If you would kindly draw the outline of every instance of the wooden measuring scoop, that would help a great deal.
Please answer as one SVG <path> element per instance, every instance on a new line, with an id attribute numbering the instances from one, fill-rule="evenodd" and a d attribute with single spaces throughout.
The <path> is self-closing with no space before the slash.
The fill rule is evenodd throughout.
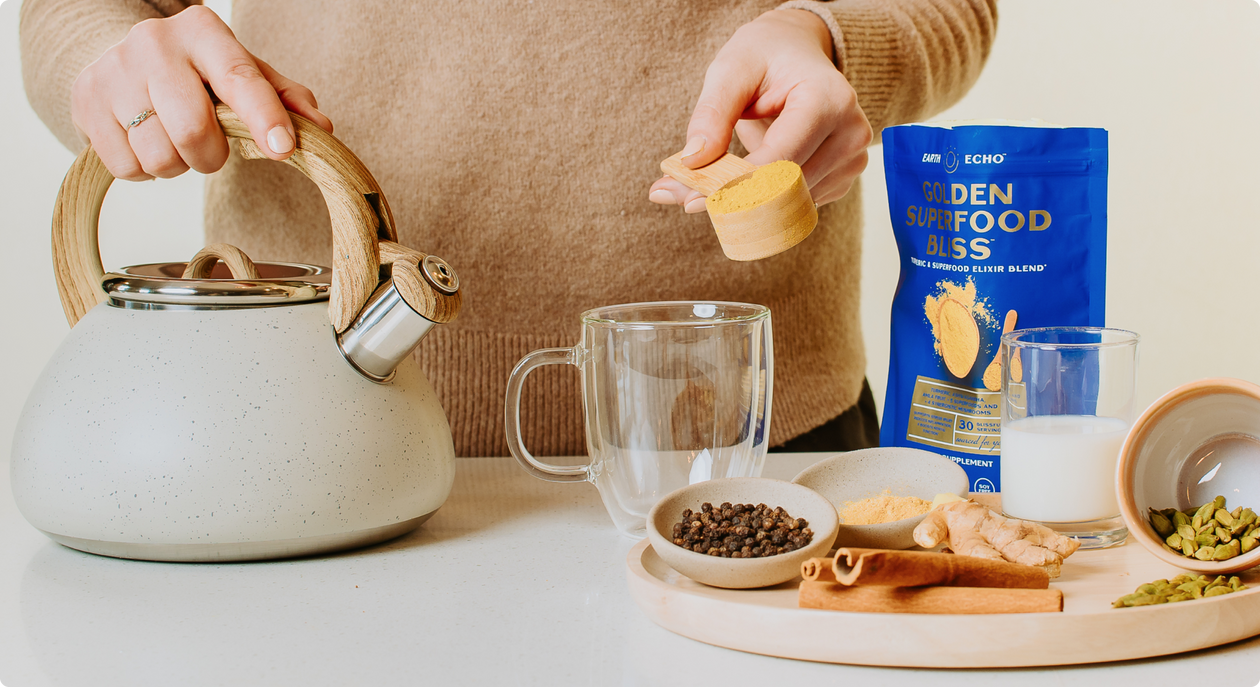
<path id="1" fill-rule="evenodd" d="M 707 196 L 706 206 L 724 253 L 730 259 L 740 261 L 758 260 L 783 252 L 805 239 L 817 225 L 817 208 L 811 197 L 800 168 L 793 163 L 795 177 L 781 187 L 773 196 L 746 208 L 724 212 L 725 202 L 714 202 L 719 191 L 730 201 L 733 194 L 748 193 L 739 183 L 750 180 L 758 168 L 739 157 L 728 153 L 709 165 L 696 169 L 689 168 L 682 161 L 681 151 L 661 162 L 660 168 L 666 175 Z"/>

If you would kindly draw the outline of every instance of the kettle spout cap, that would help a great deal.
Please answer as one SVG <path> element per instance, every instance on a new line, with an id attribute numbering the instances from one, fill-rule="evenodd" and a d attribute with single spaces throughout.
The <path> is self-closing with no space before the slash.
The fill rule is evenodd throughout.
<path id="1" fill-rule="evenodd" d="M 397 366 L 410 355 L 435 324 L 448 322 L 454 319 L 462 302 L 459 291 L 459 278 L 451 266 L 436 256 L 418 257 L 412 254 L 391 261 L 390 276 L 381 282 L 352 323 L 336 336 L 338 345 L 347 361 L 359 372 L 373 381 L 383 383 L 390 381 Z"/>

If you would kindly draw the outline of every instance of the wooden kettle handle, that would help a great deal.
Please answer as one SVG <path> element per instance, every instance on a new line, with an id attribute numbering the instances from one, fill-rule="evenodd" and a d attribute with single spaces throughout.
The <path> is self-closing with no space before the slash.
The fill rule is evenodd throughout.
<path id="1" fill-rule="evenodd" d="M 396 243 L 397 237 L 393 216 L 380 187 L 360 159 L 339 140 L 303 117 L 290 113 L 297 133 L 296 150 L 285 162 L 301 171 L 319 186 L 329 210 L 334 244 L 332 285 L 330 289 L 329 318 L 338 333 L 347 328 L 379 283 L 380 242 Z M 53 250 L 54 266 L 63 309 L 71 326 L 107 296 L 99 285 L 104 274 L 98 246 L 98 218 L 104 197 L 114 179 L 90 145 L 75 161 L 61 185 L 53 218 Z M 226 136 L 238 139 L 240 152 L 246 159 L 267 159 L 250 136 L 248 128 L 230 108 L 220 102 L 215 112 Z M 447 295 L 422 282 L 416 288 L 429 290 L 430 300 L 444 312 L 459 311 L 459 293 Z"/>

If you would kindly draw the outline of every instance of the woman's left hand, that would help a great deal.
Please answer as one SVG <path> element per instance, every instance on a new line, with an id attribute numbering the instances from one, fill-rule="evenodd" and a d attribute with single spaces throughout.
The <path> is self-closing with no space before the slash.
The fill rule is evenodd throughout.
<path id="1" fill-rule="evenodd" d="M 819 206 L 845 196 L 868 162 L 867 148 L 873 139 L 872 128 L 857 101 L 855 90 L 832 62 L 831 36 L 823 20 L 806 10 L 770 10 L 736 31 L 708 68 L 702 90 L 689 124 L 683 162 L 693 169 L 709 164 L 726 153 L 734 131 L 749 153 L 746 160 L 760 166 L 783 158 L 800 164 L 815 201 Z M 653 183 L 648 198 L 655 203 L 683 205 L 689 214 L 705 210 L 703 195 L 666 176 Z"/>

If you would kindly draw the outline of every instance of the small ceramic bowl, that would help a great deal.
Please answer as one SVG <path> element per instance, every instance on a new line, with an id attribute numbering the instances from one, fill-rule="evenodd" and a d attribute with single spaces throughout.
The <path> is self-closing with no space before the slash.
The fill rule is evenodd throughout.
<path id="1" fill-rule="evenodd" d="M 1121 449 L 1117 472 L 1117 498 L 1130 534 L 1156 557 L 1176 567 L 1210 575 L 1234 573 L 1260 564 L 1260 547 L 1226 561 L 1203 561 L 1171 552 L 1149 522 L 1149 508 L 1183 510 L 1203 504 L 1220 494 L 1226 497 L 1228 510 L 1240 505 L 1260 512 L 1260 386 L 1236 379 L 1216 378 L 1200 380 L 1178 387 L 1154 402 L 1134 423 Z"/>
<path id="2" fill-rule="evenodd" d="M 887 489 L 893 496 L 912 496 L 931 501 L 937 494 L 948 493 L 967 498 L 970 484 L 965 471 L 951 460 L 935 453 L 906 447 L 885 447 L 852 451 L 827 458 L 804 470 L 793 479 L 794 483 L 806 486 L 824 496 L 839 511 L 846 503 L 880 495 Z M 925 516 L 918 516 L 887 523 L 868 525 L 838 525 L 835 546 L 894 549 L 905 549 L 915 546 L 912 533 Z"/>
<path id="3" fill-rule="evenodd" d="M 672 568 L 695 581 L 712 586 L 738 589 L 770 586 L 791 580 L 798 575 L 803 562 L 814 557 L 825 557 L 834 538 L 837 525 L 836 511 L 825 498 L 805 487 L 783 481 L 760 478 L 722 478 L 692 484 L 665 495 L 650 511 L 647 518 L 647 536 L 657 554 Z M 698 510 L 705 501 L 717 506 L 725 502 L 781 507 L 792 517 L 805 519 L 814 533 L 811 543 L 795 551 L 762 558 L 734 559 L 717 557 L 691 551 L 674 544 L 672 538 L 672 526 L 680 521 L 684 509 Z"/>

